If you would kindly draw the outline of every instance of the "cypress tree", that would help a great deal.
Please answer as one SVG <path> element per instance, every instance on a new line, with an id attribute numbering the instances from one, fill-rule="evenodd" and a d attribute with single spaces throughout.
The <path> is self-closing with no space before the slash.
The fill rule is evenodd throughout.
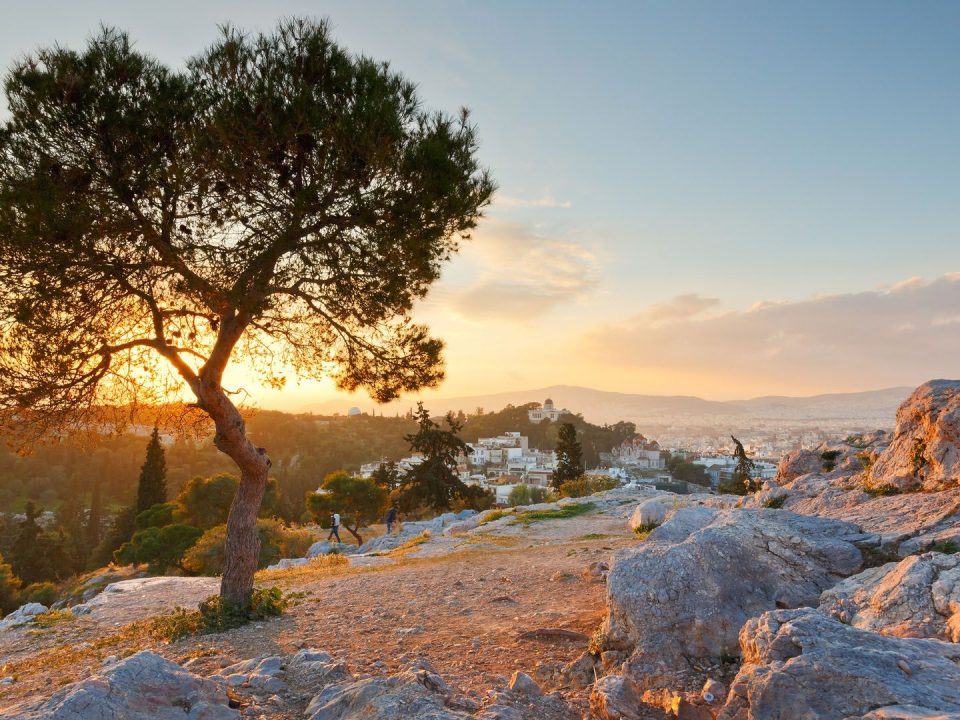
<path id="1" fill-rule="evenodd" d="M 551 484 L 555 489 L 559 489 L 563 483 L 580 477 L 583 473 L 583 463 L 582 444 L 578 441 L 575 427 L 570 423 L 563 423 L 559 429 L 556 448 L 557 461 L 556 468 L 553 474 Z"/>
<path id="2" fill-rule="evenodd" d="M 167 502 L 165 452 L 160 440 L 158 430 L 155 426 L 147 447 L 145 461 L 141 469 L 138 486 L 136 509 L 136 515 L 148 509 L 154 505 Z"/>

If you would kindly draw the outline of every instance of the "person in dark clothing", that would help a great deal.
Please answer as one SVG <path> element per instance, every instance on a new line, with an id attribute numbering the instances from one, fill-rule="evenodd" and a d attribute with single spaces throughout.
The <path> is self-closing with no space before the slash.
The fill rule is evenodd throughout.
<path id="1" fill-rule="evenodd" d="M 339 513 L 333 512 L 331 515 L 331 530 L 328 536 L 328 541 L 335 536 L 337 543 L 342 543 L 339 533 L 340 519 Z"/>
<path id="2" fill-rule="evenodd" d="M 386 516 L 387 532 L 388 535 L 392 533 L 392 529 L 397 520 L 397 510 L 396 506 L 391 506 Z"/>

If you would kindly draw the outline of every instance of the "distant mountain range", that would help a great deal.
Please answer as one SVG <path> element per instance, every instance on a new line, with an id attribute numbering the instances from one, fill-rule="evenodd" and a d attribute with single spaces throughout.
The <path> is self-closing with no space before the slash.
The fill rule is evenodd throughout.
<path id="1" fill-rule="evenodd" d="M 552 399 L 557 407 L 580 413 L 588 420 L 595 423 L 611 423 L 620 420 L 669 423 L 679 421 L 685 424 L 702 420 L 706 422 L 724 417 L 745 420 L 834 420 L 843 419 L 873 421 L 892 427 L 897 406 L 913 391 L 908 387 L 898 387 L 864 392 L 826 394 L 804 397 L 768 396 L 736 401 L 712 401 L 693 396 L 666 396 L 611 392 L 576 386 L 556 385 L 536 389 L 449 398 L 432 398 L 426 403 L 432 414 L 461 411 L 469 413 L 481 407 L 486 411 L 499 410 L 509 404 L 518 405 Z M 321 413 L 344 413 L 347 409 L 340 400 L 310 406 L 304 410 Z M 400 408 L 404 410 L 415 401 L 403 401 L 384 408 L 384 412 L 391 413 Z"/>

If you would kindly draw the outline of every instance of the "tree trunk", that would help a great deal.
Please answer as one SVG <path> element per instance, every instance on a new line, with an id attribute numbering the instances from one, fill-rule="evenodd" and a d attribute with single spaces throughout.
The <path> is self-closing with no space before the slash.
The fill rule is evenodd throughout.
<path id="1" fill-rule="evenodd" d="M 357 541 L 359 548 L 363 543 L 362 538 L 358 532 L 359 526 L 355 529 L 351 528 L 350 526 L 343 522 L 343 525 Z"/>
<path id="2" fill-rule="evenodd" d="M 270 464 L 267 455 L 252 444 L 245 434 L 245 424 L 238 410 L 220 388 L 206 387 L 201 400 L 202 405 L 214 421 L 216 428 L 214 444 L 234 461 L 240 471 L 240 482 L 231 506 L 226 525 L 225 562 L 220 592 L 223 600 L 238 608 L 249 608 L 260 545 L 256 530 L 256 523 L 265 489 Z"/>

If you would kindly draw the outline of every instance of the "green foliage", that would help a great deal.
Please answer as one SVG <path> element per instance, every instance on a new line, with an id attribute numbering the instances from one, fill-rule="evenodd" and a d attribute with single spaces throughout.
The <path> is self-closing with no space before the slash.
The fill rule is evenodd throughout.
<path id="1" fill-rule="evenodd" d="M 281 615 L 288 605 L 288 601 L 278 587 L 253 588 L 250 607 L 246 609 L 236 607 L 218 596 L 212 596 L 200 603 L 199 610 L 191 611 L 178 607 L 171 613 L 154 617 L 149 622 L 147 630 L 149 635 L 155 639 L 172 642 L 189 636 L 222 632 L 239 627 L 249 623 Z"/>
<path id="2" fill-rule="evenodd" d="M 864 438 L 863 434 L 853 434 L 846 437 L 843 441 L 843 443 L 851 447 L 863 450 L 869 446 L 869 442 Z"/>
<path id="3" fill-rule="evenodd" d="M 411 450 L 424 456 L 422 462 L 414 466 L 405 474 L 394 497 L 402 510 L 409 512 L 425 506 L 436 512 L 449 511 L 453 501 L 458 498 L 468 502 L 472 499 L 480 500 L 487 495 L 482 489 L 469 487 L 459 479 L 455 471 L 459 455 L 468 453 L 467 445 L 457 436 L 461 428 L 460 422 L 451 415 L 446 416 L 447 430 L 432 420 L 421 402 L 415 416 L 419 425 L 417 432 L 407 436 Z"/>
<path id="4" fill-rule="evenodd" d="M 40 513 L 32 502 L 28 502 L 25 511 L 25 518 L 20 523 L 18 533 L 10 552 L 10 558 L 13 571 L 25 584 L 54 580 L 62 580 L 72 574 L 74 564 L 67 556 L 64 546 L 64 536 L 42 531 L 36 520 Z"/>
<path id="5" fill-rule="evenodd" d="M 136 529 L 141 530 L 152 527 L 160 527 L 174 523 L 174 514 L 178 507 L 176 503 L 170 502 L 166 503 L 156 504 L 141 512 L 136 516 L 135 523 Z"/>
<path id="6" fill-rule="evenodd" d="M 577 437 L 577 431 L 572 423 L 564 422 L 559 426 L 556 449 L 557 462 L 551 481 L 553 487 L 559 490 L 565 482 L 576 479 L 582 475 L 584 471 L 582 446 Z"/>
<path id="7" fill-rule="evenodd" d="M 162 574 L 172 567 L 184 570 L 182 562 L 184 554 L 204 534 L 201 529 L 189 525 L 174 524 L 161 527 L 151 527 L 135 532 L 131 540 L 123 545 L 114 554 L 115 561 L 121 564 L 132 564 L 143 563 L 148 564 L 149 573 Z"/>
<path id="8" fill-rule="evenodd" d="M 684 481 L 707 487 L 711 487 L 711 480 L 704 466 L 696 463 L 688 462 L 679 456 L 669 456 L 666 462 L 666 468 L 675 480 L 680 481 Z"/>
<path id="9" fill-rule="evenodd" d="M 356 538 L 358 546 L 364 544 L 358 530 L 380 520 L 389 503 L 389 490 L 372 479 L 351 476 L 342 470 L 326 476 L 321 486 L 321 492 L 307 494 L 307 507 L 317 521 L 325 519 L 333 512 L 340 512 L 342 525 Z"/>
<path id="10" fill-rule="evenodd" d="M 865 477 L 869 478 L 874 464 L 876 460 L 876 454 L 869 452 L 859 452 L 856 457 L 860 462 L 864 472 Z"/>
<path id="11" fill-rule="evenodd" d="M 878 567 L 893 562 L 899 562 L 902 558 L 895 554 L 875 545 L 864 543 L 855 543 L 860 550 L 863 557 L 863 569 Z"/>
<path id="12" fill-rule="evenodd" d="M 619 481 L 615 478 L 599 475 L 593 475 L 587 476 L 585 475 L 565 482 L 560 486 L 559 493 L 560 497 L 583 497 L 613 489 L 619 486 Z"/>
<path id="13" fill-rule="evenodd" d="M 33 583 L 24 588 L 20 595 L 19 604 L 25 604 L 34 602 L 49 606 L 56 602 L 59 598 L 59 591 L 56 585 L 50 582 L 43 582 L 41 583 Z"/>
<path id="14" fill-rule="evenodd" d="M 634 532 L 640 539 L 644 539 L 655 529 L 660 526 L 660 523 L 651 520 L 650 522 L 641 524 L 634 528 Z"/>
<path id="15" fill-rule="evenodd" d="M 778 509 L 782 508 L 788 499 L 789 495 L 783 494 L 785 495 L 781 495 L 769 498 L 764 502 L 764 507 L 774 509 Z"/>
<path id="16" fill-rule="evenodd" d="M 507 504 L 513 507 L 548 502 L 554 499 L 553 493 L 547 488 L 522 484 L 517 484 L 511 491 L 508 497 Z"/>
<path id="17" fill-rule="evenodd" d="M 567 519 L 579 516 L 588 513 L 595 507 L 593 503 L 588 502 L 586 503 L 573 503 L 567 504 L 555 509 L 528 511 L 517 513 L 511 524 L 519 524 L 528 525 L 534 522 L 546 520 L 563 519 Z"/>
<path id="18" fill-rule="evenodd" d="M 16 609 L 20 605 L 19 600 L 20 595 L 21 581 L 14 573 L 10 564 L 4 563 L 2 554 L 0 556 L 0 614 L 8 613 Z"/>
<path id="19" fill-rule="evenodd" d="M 932 552 L 937 552 L 945 554 L 955 554 L 960 552 L 960 544 L 947 540 L 949 541 L 941 541 L 933 544 L 928 550 Z"/>
<path id="20" fill-rule="evenodd" d="M 316 539 L 309 531 L 287 528 L 280 521 L 269 519 L 259 519 L 257 523 L 257 533 L 260 544 L 257 567 L 261 569 L 275 563 L 281 558 L 302 557 Z M 215 576 L 223 573 L 226 535 L 226 525 L 220 525 L 209 529 L 185 552 L 181 564 L 184 570 L 194 574 Z"/>
<path id="21" fill-rule="evenodd" d="M 221 473 L 210 477 L 195 477 L 189 481 L 177 497 L 173 518 L 175 522 L 189 525 L 205 530 L 226 522 L 233 499 L 240 481 L 235 474 Z M 265 516 L 272 514 L 278 501 L 277 481 L 272 477 L 268 479 L 259 514 Z"/>
<path id="22" fill-rule="evenodd" d="M 912 445 L 912 472 L 914 476 L 918 476 L 923 468 L 928 462 L 925 455 L 926 449 L 926 443 L 920 438 L 915 438 Z"/>
<path id="23" fill-rule="evenodd" d="M 156 505 L 166 503 L 167 499 L 165 451 L 160 441 L 158 428 L 154 427 L 150 440 L 147 445 L 145 461 L 140 471 L 136 504 L 137 513 L 141 513 Z"/>
<path id="24" fill-rule="evenodd" d="M 101 540 L 99 545 L 95 548 L 91 556 L 90 563 L 91 567 L 100 567 L 114 560 L 114 554 L 125 542 L 129 541 L 136 530 L 136 520 L 135 507 L 130 506 L 121 509 L 111 520 L 108 531 Z"/>
<path id="25" fill-rule="evenodd" d="M 34 616 L 32 624 L 39 629 L 46 629 L 60 624 L 66 622 L 72 622 L 76 620 L 76 616 L 68 610 L 51 610 Z"/>
<path id="26" fill-rule="evenodd" d="M 760 482 L 752 477 L 755 467 L 754 463 L 747 455 L 742 443 L 735 437 L 731 436 L 734 446 L 733 457 L 737 459 L 737 464 L 733 470 L 731 481 L 719 484 L 718 490 L 722 493 L 741 495 L 748 495 L 760 489 Z"/>
<path id="27" fill-rule="evenodd" d="M 896 486 L 892 484 L 885 484 L 873 487 L 865 487 L 864 490 L 867 494 L 874 496 L 890 496 L 900 494 L 901 490 Z"/>
<path id="28" fill-rule="evenodd" d="M 829 450 L 821 453 L 822 468 L 824 472 L 830 472 L 834 470 L 836 466 L 836 462 L 842 453 L 842 450 Z"/>
<path id="29" fill-rule="evenodd" d="M 398 465 L 394 462 L 386 462 L 380 464 L 371 475 L 370 478 L 375 484 L 388 490 L 392 491 L 398 488 L 400 483 L 400 475 Z"/>

